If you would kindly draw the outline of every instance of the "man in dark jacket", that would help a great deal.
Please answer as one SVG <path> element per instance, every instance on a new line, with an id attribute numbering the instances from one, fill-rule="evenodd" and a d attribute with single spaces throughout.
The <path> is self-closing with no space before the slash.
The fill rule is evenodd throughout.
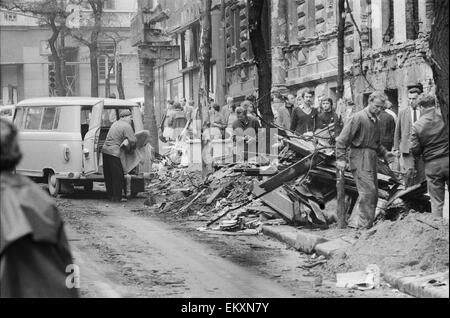
<path id="1" fill-rule="evenodd" d="M 73 263 L 68 243 L 60 216 L 55 203 L 41 188 L 26 177 L 12 173 L 22 157 L 17 141 L 17 131 L 13 124 L 0 118 L 0 136 L 1 140 L 0 157 L 0 210 L 1 216 L 0 229 L 0 298 L 19 297 L 35 298 L 40 297 L 78 297 L 76 282 L 68 275 L 74 274 L 75 265 Z"/>
<path id="2" fill-rule="evenodd" d="M 377 115 L 384 109 L 387 98 L 383 92 L 377 91 L 370 95 L 369 100 L 369 105 L 364 109 L 354 114 L 345 125 L 340 135 L 336 140 L 336 165 L 338 169 L 344 170 L 346 165 L 346 148 L 350 147 L 349 162 L 359 195 L 359 203 L 352 215 L 349 224 L 350 227 L 359 228 L 370 228 L 373 224 L 378 198 L 377 164 L 378 156 L 382 156 L 387 161 L 391 159 L 392 155 L 388 153 L 381 143 Z"/>
<path id="3" fill-rule="evenodd" d="M 300 107 L 295 107 L 292 113 L 290 130 L 295 132 L 299 135 L 309 132 L 313 133 L 317 127 L 317 110 L 312 107 L 314 99 L 314 91 L 308 90 L 303 92 L 302 97 L 303 102 L 298 106 Z"/>
<path id="4" fill-rule="evenodd" d="M 440 112 L 436 107 L 435 102 L 435 97 L 428 94 L 422 94 L 419 98 L 417 102 L 421 112 L 421 117 L 414 125 L 412 129 L 410 150 L 412 155 L 417 159 L 422 156 L 425 163 L 425 172 L 431 203 L 432 213 L 437 216 L 443 217 L 443 209 L 445 194 L 445 184 L 449 185 L 449 142 L 448 129 L 445 125 Z"/>
<path id="5" fill-rule="evenodd" d="M 384 147 L 389 151 L 391 151 L 393 147 L 395 129 L 396 125 L 394 117 L 384 110 L 382 110 L 378 116 L 379 123 L 380 127 L 381 142 Z"/>
<path id="6" fill-rule="evenodd" d="M 132 121 L 132 113 L 127 109 L 120 110 L 120 120 L 113 123 L 109 130 L 104 144 L 102 149 L 103 161 L 103 169 L 108 199 L 114 202 L 126 201 L 126 184 L 124 174 L 124 170 L 120 158 L 121 148 L 124 147 L 130 152 L 135 149 L 136 139 L 133 129 L 131 125 Z"/>

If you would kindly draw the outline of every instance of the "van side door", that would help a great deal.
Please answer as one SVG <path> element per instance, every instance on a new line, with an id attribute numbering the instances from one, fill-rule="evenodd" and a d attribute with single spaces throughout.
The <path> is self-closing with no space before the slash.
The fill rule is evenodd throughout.
<path id="1" fill-rule="evenodd" d="M 99 155 L 96 150 L 99 141 L 99 137 L 101 126 L 102 114 L 104 106 L 103 100 L 93 106 L 89 123 L 89 129 L 85 136 L 83 147 L 83 152 L 84 174 L 87 175 L 93 174 L 98 172 Z"/>

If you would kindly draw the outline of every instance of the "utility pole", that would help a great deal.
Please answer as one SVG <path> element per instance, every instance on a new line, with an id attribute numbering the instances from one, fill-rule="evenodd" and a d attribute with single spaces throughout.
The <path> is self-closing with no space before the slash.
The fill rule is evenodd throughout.
<path id="1" fill-rule="evenodd" d="M 132 46 L 138 47 L 139 62 L 143 65 L 144 73 L 143 79 L 144 81 L 144 126 L 150 133 L 150 143 L 155 152 L 159 152 L 158 128 L 156 122 L 154 99 L 154 82 L 153 69 L 157 60 L 168 60 L 179 59 L 180 55 L 180 47 L 175 45 L 171 45 L 172 39 L 163 35 L 162 29 L 156 29 L 156 24 L 169 18 L 167 9 L 163 11 L 159 3 L 154 4 L 153 0 L 138 0 L 138 11 L 133 17 L 131 22 Z"/>
<path id="2" fill-rule="evenodd" d="M 338 18 L 339 18 L 337 39 L 338 45 L 338 67 L 337 90 L 337 97 L 338 101 L 342 99 L 344 94 L 344 55 L 345 19 L 346 15 L 345 8 L 345 0 L 338 0 Z M 338 228 L 346 228 L 346 223 L 345 190 L 344 186 L 345 186 L 344 170 L 337 168 L 336 171 L 337 204 Z M 337 125 L 335 125 L 335 135 L 337 132 Z"/>

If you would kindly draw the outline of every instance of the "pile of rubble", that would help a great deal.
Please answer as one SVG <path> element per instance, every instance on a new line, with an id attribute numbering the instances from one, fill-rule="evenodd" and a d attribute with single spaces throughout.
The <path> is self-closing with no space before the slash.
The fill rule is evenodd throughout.
<path id="1" fill-rule="evenodd" d="M 326 228 L 337 221 L 336 208 L 336 173 L 333 140 L 325 136 L 330 127 L 310 137 L 299 138 L 287 132 L 282 138 L 283 142 L 277 160 L 250 160 L 244 163 L 216 164 L 215 171 L 202 181 L 200 173 L 177 167 L 164 161 L 154 164 L 155 177 L 148 186 L 149 194 L 146 204 L 152 207 L 156 212 L 178 216 L 196 215 L 204 219 L 209 217 L 209 221 L 202 230 L 254 234 L 258 233 L 264 223 L 284 223 L 322 228 Z M 419 207 L 424 211 L 429 211 L 429 201 L 426 195 L 426 183 L 420 184 L 406 190 L 400 180 L 399 175 L 390 170 L 386 164 L 380 160 L 378 177 L 379 183 L 379 202 L 377 212 L 377 218 L 395 219 L 405 211 Z M 358 195 L 353 177 L 349 171 L 344 171 L 345 185 L 346 216 L 350 216 L 357 200 Z"/>

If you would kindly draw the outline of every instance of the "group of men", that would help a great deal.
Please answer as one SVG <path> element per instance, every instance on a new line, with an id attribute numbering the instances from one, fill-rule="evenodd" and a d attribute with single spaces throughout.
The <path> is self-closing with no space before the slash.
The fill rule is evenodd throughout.
<path id="1" fill-rule="evenodd" d="M 448 130 L 445 126 L 440 110 L 436 106 L 434 95 L 424 93 L 419 95 L 420 91 L 412 89 L 409 93 L 409 106 L 400 110 L 397 120 L 391 119 L 383 114 L 386 110 L 388 101 L 386 95 L 379 90 L 370 95 L 367 107 L 353 115 L 344 126 L 342 131 L 336 140 L 336 167 L 342 170 L 346 168 L 348 157 L 349 167 L 353 174 L 359 196 L 356 210 L 352 215 L 349 222 L 349 227 L 362 228 L 370 228 L 373 224 L 378 199 L 377 166 L 378 157 L 382 158 L 388 163 L 392 163 L 395 157 L 399 157 L 405 172 L 406 182 L 405 187 L 421 181 L 420 174 L 421 160 L 424 168 L 431 204 L 432 213 L 437 216 L 442 216 L 445 196 L 445 187 L 449 182 L 449 159 Z M 392 140 L 383 135 L 389 127 L 390 132 L 394 131 Z M 392 152 L 389 151 L 389 145 L 393 145 Z M 393 129 L 392 120 L 396 121 Z M 388 126 L 387 121 L 391 122 Z M 347 148 L 349 152 L 347 157 Z"/>

